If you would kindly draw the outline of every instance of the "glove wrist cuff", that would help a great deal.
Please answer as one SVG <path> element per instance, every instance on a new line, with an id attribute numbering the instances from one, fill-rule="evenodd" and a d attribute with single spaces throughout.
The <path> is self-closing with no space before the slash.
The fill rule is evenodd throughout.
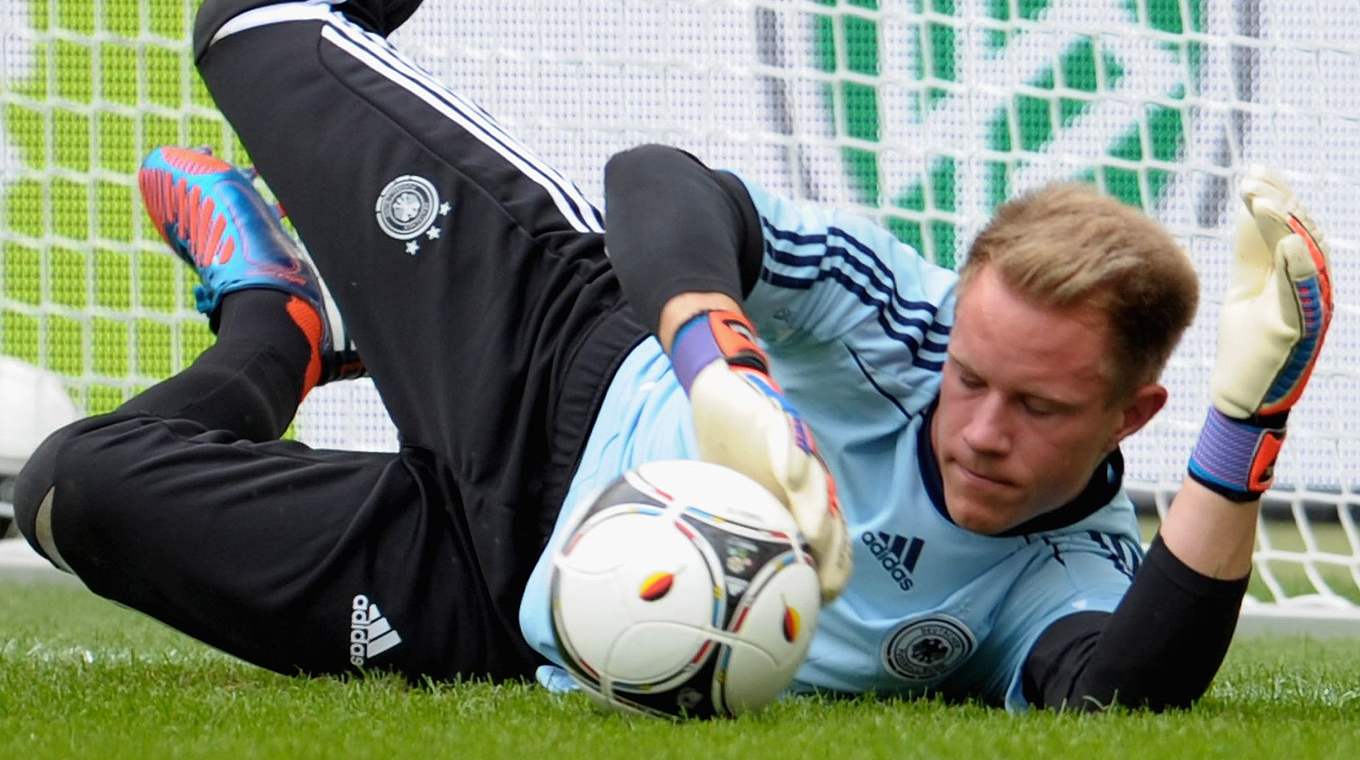
<path id="1" fill-rule="evenodd" d="M 687 395 L 699 372 L 716 360 L 724 360 L 729 366 L 750 368 L 768 376 L 768 360 L 755 341 L 755 331 L 743 314 L 732 311 L 711 310 L 698 313 L 682 324 L 677 330 L 671 348 L 670 357 L 677 377 Z"/>
<path id="2" fill-rule="evenodd" d="M 1204 425 L 1188 465 L 1188 473 L 1195 481 L 1233 501 L 1244 502 L 1257 500 L 1271 486 L 1275 462 L 1285 437 L 1285 415 L 1280 414 L 1243 420 L 1229 417 L 1211 405 Z"/>

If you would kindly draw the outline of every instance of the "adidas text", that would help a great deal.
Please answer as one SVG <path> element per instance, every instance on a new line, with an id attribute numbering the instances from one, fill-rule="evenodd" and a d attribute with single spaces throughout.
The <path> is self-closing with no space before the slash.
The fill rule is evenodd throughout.
<path id="1" fill-rule="evenodd" d="M 924 540 L 915 537 L 909 538 L 901 535 L 867 531 L 862 534 L 861 539 L 881 566 L 887 572 L 903 591 L 910 591 L 914 585 L 912 575 L 924 546 Z"/>
<path id="2" fill-rule="evenodd" d="M 371 603 L 365 595 L 355 595 L 352 603 L 349 651 L 351 663 L 357 667 L 363 667 L 368 660 L 392 648 L 401 642 L 401 638 L 382 614 L 376 603 Z"/>

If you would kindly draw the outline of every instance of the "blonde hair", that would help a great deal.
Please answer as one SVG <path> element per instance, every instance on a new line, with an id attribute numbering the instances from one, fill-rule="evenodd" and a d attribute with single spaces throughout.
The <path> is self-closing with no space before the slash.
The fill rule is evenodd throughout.
<path id="1" fill-rule="evenodd" d="M 1032 304 L 1059 309 L 1092 307 L 1104 315 L 1110 328 L 1114 400 L 1124 399 L 1137 387 L 1155 381 L 1197 309 L 1199 281 L 1186 255 L 1162 226 L 1138 210 L 1080 184 L 1052 184 L 1003 204 L 974 242 L 960 271 L 960 294 L 984 267 L 989 268 L 1012 290 Z"/>

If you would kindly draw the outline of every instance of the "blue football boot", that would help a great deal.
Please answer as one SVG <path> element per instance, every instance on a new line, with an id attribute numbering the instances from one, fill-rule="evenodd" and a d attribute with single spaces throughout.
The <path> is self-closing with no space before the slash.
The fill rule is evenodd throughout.
<path id="1" fill-rule="evenodd" d="M 307 386 L 363 374 L 362 363 L 319 276 L 296 241 L 283 229 L 278 213 L 268 205 L 245 173 L 205 151 L 169 146 L 154 149 L 143 162 L 137 177 L 147 212 L 169 246 L 199 274 L 202 283 L 194 288 L 197 310 L 211 316 L 227 293 L 250 288 L 265 288 L 292 294 L 312 307 L 314 320 L 290 306 L 289 313 L 312 341 L 317 337 L 319 373 L 310 371 Z"/>

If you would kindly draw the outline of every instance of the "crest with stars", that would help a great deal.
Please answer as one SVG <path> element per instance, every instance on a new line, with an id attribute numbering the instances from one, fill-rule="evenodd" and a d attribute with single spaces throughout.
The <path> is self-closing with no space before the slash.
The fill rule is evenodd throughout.
<path id="1" fill-rule="evenodd" d="M 394 239 L 405 242 L 405 252 L 413 256 L 419 253 L 422 240 L 428 242 L 438 240 L 443 232 L 443 225 L 451 210 L 451 204 L 441 200 L 435 187 L 428 179 L 414 175 L 402 175 L 387 183 L 375 203 L 375 218 L 383 232 Z"/>

